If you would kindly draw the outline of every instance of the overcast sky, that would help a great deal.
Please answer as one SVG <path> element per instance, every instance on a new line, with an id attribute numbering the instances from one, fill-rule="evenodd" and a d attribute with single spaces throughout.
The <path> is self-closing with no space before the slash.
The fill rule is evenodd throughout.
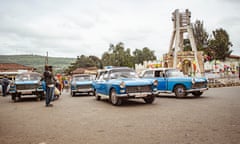
<path id="1" fill-rule="evenodd" d="M 19 54 L 29 54 L 46 55 L 47 50 L 50 57 L 71 57 L 75 58 L 81 55 L 93 55 L 101 57 L 103 53 L 107 51 L 110 43 L 116 44 L 123 41 L 125 48 L 131 48 L 132 53 L 136 48 L 141 49 L 146 46 L 155 51 L 155 55 L 159 57 L 168 52 L 173 25 L 171 19 L 172 13 L 176 9 L 183 11 L 188 8 L 192 13 L 191 21 L 194 22 L 197 20 L 203 20 L 205 28 L 210 35 L 213 30 L 221 28 L 225 29 L 228 33 L 233 44 L 232 50 L 234 55 L 240 55 L 240 0 L 0 0 L 0 55 Z"/>

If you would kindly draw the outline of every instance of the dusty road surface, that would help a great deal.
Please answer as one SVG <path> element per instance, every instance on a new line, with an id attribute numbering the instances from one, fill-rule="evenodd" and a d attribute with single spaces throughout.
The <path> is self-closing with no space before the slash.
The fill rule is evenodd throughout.
<path id="1" fill-rule="evenodd" d="M 16 103 L 11 102 L 10 97 L 0 97 L 0 144 L 240 144 L 240 87 L 227 87 L 225 88 L 213 88 L 206 92 L 199 98 L 193 98 L 177 99 L 171 96 L 165 96 L 157 97 L 154 104 L 146 104 L 141 100 L 135 100 L 127 102 L 120 106 L 113 106 L 105 100 L 96 101 L 93 96 L 81 96 L 71 97 L 68 93 L 64 93 L 59 100 L 53 102 L 54 106 L 47 108 L 44 105 L 44 101 L 35 101 L 35 99 L 24 99 L 23 101 Z"/>

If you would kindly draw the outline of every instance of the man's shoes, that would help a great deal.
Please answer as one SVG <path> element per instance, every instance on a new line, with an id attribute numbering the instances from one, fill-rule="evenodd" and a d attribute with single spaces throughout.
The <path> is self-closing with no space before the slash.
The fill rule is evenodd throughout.
<path id="1" fill-rule="evenodd" d="M 45 106 L 47 107 L 53 107 L 53 104 L 49 104 L 47 105 Z"/>

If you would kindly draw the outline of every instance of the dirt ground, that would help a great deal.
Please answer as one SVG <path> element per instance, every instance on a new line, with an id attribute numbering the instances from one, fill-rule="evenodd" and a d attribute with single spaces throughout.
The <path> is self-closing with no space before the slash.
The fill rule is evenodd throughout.
<path id="1" fill-rule="evenodd" d="M 4 97 L 0 96 L 0 144 L 124 144 L 216 144 L 240 144 L 240 87 L 225 87 L 223 88 L 213 88 L 204 93 L 202 97 L 198 98 L 189 97 L 182 99 L 178 99 L 173 96 L 162 95 L 156 98 L 154 104 L 146 104 L 141 100 L 134 100 L 128 101 L 120 106 L 113 106 L 106 100 L 97 101 L 93 96 L 80 95 L 82 96 L 71 97 L 69 93 L 64 92 L 60 99 L 53 102 L 54 107 L 45 107 L 44 102 L 29 98 L 16 103 L 12 102 L 10 96 Z"/>

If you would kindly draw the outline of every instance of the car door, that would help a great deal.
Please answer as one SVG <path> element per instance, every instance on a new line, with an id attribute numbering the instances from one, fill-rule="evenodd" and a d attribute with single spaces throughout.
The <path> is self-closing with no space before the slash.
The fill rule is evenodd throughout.
<path id="1" fill-rule="evenodd" d="M 104 78 L 103 78 L 105 71 L 103 71 L 99 73 L 98 74 L 95 81 L 93 83 L 93 87 L 95 88 L 96 92 L 102 94 L 103 92 L 102 91 L 103 87 L 102 89 L 102 83 L 104 83 Z"/>
<path id="2" fill-rule="evenodd" d="M 108 95 L 108 87 L 109 83 L 108 85 L 109 81 L 109 71 L 106 71 L 103 75 L 103 80 L 101 81 L 100 88 L 101 93 L 105 95 Z"/>
<path id="3" fill-rule="evenodd" d="M 163 70 L 155 70 L 154 72 L 154 76 L 158 81 L 158 88 L 157 86 L 158 90 L 163 91 L 167 90 L 167 81 L 165 73 Z"/>

